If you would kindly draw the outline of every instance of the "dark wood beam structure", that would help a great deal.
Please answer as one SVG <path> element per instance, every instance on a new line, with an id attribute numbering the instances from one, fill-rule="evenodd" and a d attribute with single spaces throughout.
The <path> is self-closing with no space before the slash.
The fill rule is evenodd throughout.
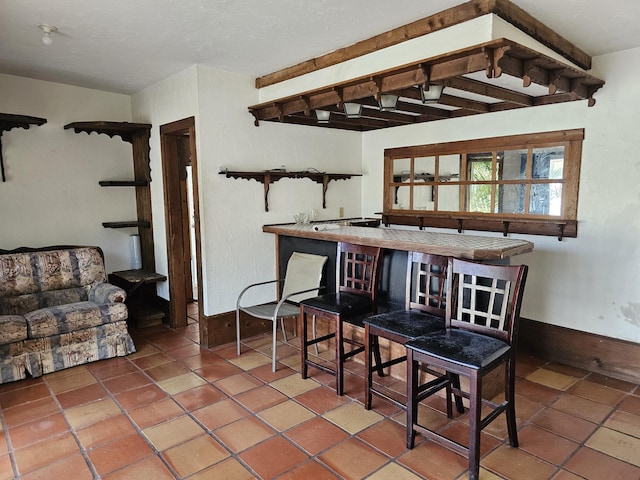
<path id="1" fill-rule="evenodd" d="M 587 100 L 590 107 L 595 104 L 594 93 L 604 85 L 604 81 L 576 68 L 507 39 L 499 39 L 365 76 L 249 107 L 257 126 L 261 120 L 363 131 L 512 109 L 581 100 Z M 419 87 L 428 84 L 436 84 L 445 86 L 445 92 L 437 104 L 421 104 Z M 400 96 L 394 112 L 383 112 L 377 107 L 380 96 L 387 93 Z M 361 103 L 362 113 L 359 118 L 347 118 L 343 111 L 344 102 Z M 318 124 L 315 114 L 316 109 L 331 111 L 329 123 Z M 509 77 L 510 82 L 497 82 L 504 75 Z"/>

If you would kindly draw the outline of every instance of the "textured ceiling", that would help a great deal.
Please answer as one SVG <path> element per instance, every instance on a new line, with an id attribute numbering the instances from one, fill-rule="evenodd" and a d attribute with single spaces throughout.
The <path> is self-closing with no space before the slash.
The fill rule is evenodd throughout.
<path id="1" fill-rule="evenodd" d="M 461 0 L 255 0 L 0 0 L 0 72 L 127 94 L 133 93 L 197 63 L 218 69 L 258 77 L 345 46 L 460 4 Z M 640 0 L 514 0 L 513 2 L 592 56 L 640 46 Z M 59 27 L 50 46 L 42 45 L 38 23 L 45 23 Z"/>

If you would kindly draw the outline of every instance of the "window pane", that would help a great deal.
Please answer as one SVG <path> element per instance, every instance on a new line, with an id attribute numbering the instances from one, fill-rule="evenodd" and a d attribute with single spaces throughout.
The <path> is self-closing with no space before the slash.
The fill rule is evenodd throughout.
<path id="1" fill-rule="evenodd" d="M 460 185 L 455 185 L 439 184 L 437 188 L 437 211 L 448 211 L 457 212 L 461 210 L 460 203 Z"/>
<path id="2" fill-rule="evenodd" d="M 439 156 L 439 164 L 438 173 L 440 182 L 453 180 L 454 181 L 458 181 L 460 176 L 461 160 L 461 154 L 456 154 L 454 155 L 443 155 Z"/>
<path id="3" fill-rule="evenodd" d="M 532 179 L 563 179 L 564 153 L 564 147 L 559 146 L 557 147 L 537 148 L 533 150 L 533 164 Z"/>
<path id="4" fill-rule="evenodd" d="M 467 156 L 467 167 L 469 170 L 467 180 L 475 181 L 492 180 L 493 156 L 490 151 L 487 153 L 474 153 Z"/>
<path id="5" fill-rule="evenodd" d="M 414 185 L 413 190 L 413 209 L 418 210 L 434 210 L 433 193 L 433 187 L 430 185 L 420 185 L 421 181 L 418 180 Z"/>
<path id="6" fill-rule="evenodd" d="M 414 180 L 433 181 L 435 173 L 435 157 L 419 157 L 414 159 Z"/>
<path id="7" fill-rule="evenodd" d="M 557 216 L 561 215 L 562 205 L 562 183 L 553 183 L 551 184 L 539 184 L 531 186 L 529 213 L 540 215 L 548 215 Z"/>
<path id="8" fill-rule="evenodd" d="M 467 180 L 472 181 L 492 181 L 493 177 L 493 156 L 491 152 L 479 153 L 467 155 Z M 492 187 L 488 184 L 470 185 L 467 188 L 467 211 L 474 212 L 490 213 L 494 210 L 491 206 L 491 193 Z"/>
<path id="9" fill-rule="evenodd" d="M 502 152 L 498 152 L 498 159 L 502 159 L 501 171 L 500 172 L 499 179 L 506 180 L 517 180 L 526 178 L 527 154 L 527 149 L 521 149 L 519 150 L 509 150 Z"/>
<path id="10" fill-rule="evenodd" d="M 393 207 L 394 210 L 406 210 L 410 208 L 410 186 L 401 186 L 396 188 L 396 198 Z"/>
<path id="11" fill-rule="evenodd" d="M 512 213 L 521 214 L 525 213 L 524 203 L 525 193 L 525 184 L 510 184 L 508 185 L 499 185 L 496 187 L 497 191 L 498 202 L 496 202 L 496 209 L 493 213 Z"/>
<path id="12" fill-rule="evenodd" d="M 467 211 L 472 212 L 490 213 L 494 210 L 491 207 L 491 184 L 481 184 L 479 185 L 471 185 L 467 186 L 467 196 L 468 206 Z"/>
<path id="13" fill-rule="evenodd" d="M 401 182 L 406 180 L 409 178 L 411 165 L 411 159 L 407 158 L 400 159 L 393 159 L 393 182 Z"/>

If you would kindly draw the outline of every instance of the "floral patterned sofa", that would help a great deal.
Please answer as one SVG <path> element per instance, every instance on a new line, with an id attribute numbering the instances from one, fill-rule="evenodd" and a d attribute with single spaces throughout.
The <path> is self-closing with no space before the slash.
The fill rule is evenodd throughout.
<path id="1" fill-rule="evenodd" d="M 59 247 L 21 248 L 10 251 L 0 250 L 0 383 L 33 377 L 98 360 L 135 353 L 135 348 L 127 327 L 128 310 L 124 302 L 126 295 L 124 290 L 106 282 L 103 253 L 99 247 Z"/>

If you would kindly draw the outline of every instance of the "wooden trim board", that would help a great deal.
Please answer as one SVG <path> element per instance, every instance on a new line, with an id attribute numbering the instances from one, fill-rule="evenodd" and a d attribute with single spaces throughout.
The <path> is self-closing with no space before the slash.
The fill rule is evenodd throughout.
<path id="1" fill-rule="evenodd" d="M 528 319 L 522 318 L 520 324 L 518 342 L 519 352 L 528 353 L 552 361 L 557 362 L 606 376 L 634 383 L 640 384 L 640 345 L 636 343 L 544 323 Z"/>

